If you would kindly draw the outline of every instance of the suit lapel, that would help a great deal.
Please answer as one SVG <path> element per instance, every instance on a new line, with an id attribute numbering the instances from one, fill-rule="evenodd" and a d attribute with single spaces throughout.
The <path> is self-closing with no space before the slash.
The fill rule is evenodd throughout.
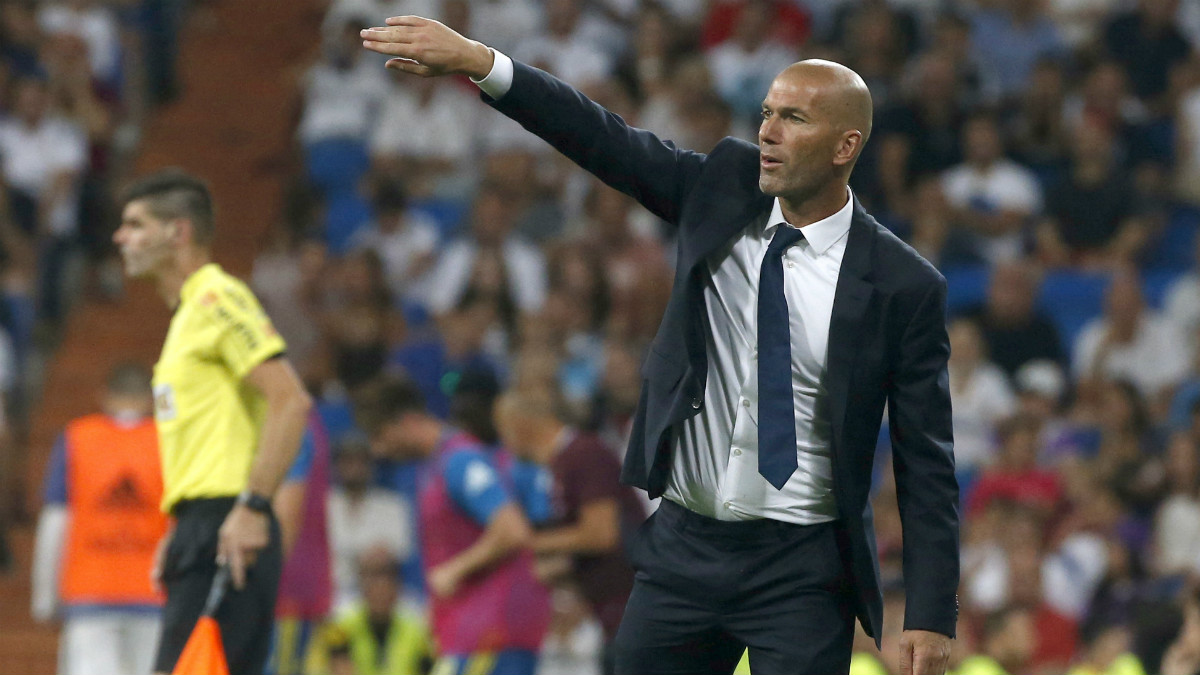
<path id="1" fill-rule="evenodd" d="M 757 219 L 768 217 L 774 199 L 759 192 L 748 200 L 721 194 L 713 194 L 712 208 L 698 210 L 706 215 L 700 219 L 695 230 L 683 243 L 680 261 L 681 268 L 689 271 Z M 735 211 L 729 208 L 727 204 L 741 204 L 742 208 Z"/>
<path id="2" fill-rule="evenodd" d="M 871 253 L 875 235 L 870 219 L 855 197 L 854 211 L 845 251 L 836 288 L 830 326 L 828 349 L 827 385 L 830 393 L 830 408 L 835 450 L 842 438 L 854 363 L 864 329 L 863 322 L 874 288 L 869 280 Z"/>
<path id="3" fill-rule="evenodd" d="M 762 193 L 758 186 L 760 168 L 758 147 L 749 143 L 728 139 L 715 149 L 709 160 L 721 166 L 720 170 L 711 171 L 690 197 L 681 219 L 681 242 L 679 267 L 690 275 L 695 273 L 694 267 L 765 212 L 769 214 L 774 199 Z M 687 226 L 694 222 L 694 230 Z"/>

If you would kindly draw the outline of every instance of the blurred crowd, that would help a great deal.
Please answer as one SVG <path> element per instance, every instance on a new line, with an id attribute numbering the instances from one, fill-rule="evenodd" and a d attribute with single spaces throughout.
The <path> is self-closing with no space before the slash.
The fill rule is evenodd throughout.
<path id="1" fill-rule="evenodd" d="M 779 69 L 801 58 L 827 58 L 855 68 L 869 84 L 875 105 L 874 130 L 850 182 L 856 198 L 949 278 L 956 461 L 962 490 L 962 618 L 952 664 L 958 674 L 1194 675 L 1200 671 L 1200 73 L 1200 1 L 1171 0 L 330 0 L 319 48 L 297 85 L 296 168 L 251 281 L 314 395 L 334 451 L 329 509 L 336 616 L 363 601 L 372 616 L 402 605 L 405 624 L 418 633 L 424 596 L 414 503 L 418 466 L 380 457 L 377 399 L 389 380 L 402 378 L 418 386 L 432 415 L 466 428 L 490 445 L 501 442 L 490 405 L 502 393 L 551 398 L 564 423 L 592 433 L 619 459 L 641 384 L 640 365 L 673 283 L 673 232 L 628 197 L 606 188 L 482 102 L 470 81 L 399 76 L 362 48 L 358 30 L 400 13 L 428 16 L 571 83 L 630 123 L 703 153 L 728 134 L 755 141 L 762 96 Z M 172 37 L 183 0 L 0 1 L 0 214 L 0 390 L 11 392 L 40 329 L 53 334 L 80 259 L 103 260 L 112 214 L 105 201 L 135 144 L 145 110 L 174 96 Z M 881 435 L 875 512 L 889 626 L 881 655 L 865 640 L 854 666 L 860 675 L 896 675 L 902 612 L 900 532 L 885 432 Z M 599 673 L 604 631 L 575 587 L 554 588 L 554 614 L 542 664 L 545 673 Z M 321 632 L 314 642 L 312 672 L 375 672 L 379 665 L 348 660 L 352 645 Z M 104 264 L 94 264 L 97 288 L 111 287 Z"/>
<path id="2" fill-rule="evenodd" d="M 379 377 L 405 377 L 419 385 L 434 415 L 448 416 L 462 374 L 486 372 L 506 390 L 551 391 L 562 398 L 569 424 L 597 432 L 619 456 L 640 385 L 639 365 L 673 281 L 671 232 L 629 198 L 597 183 L 510 121 L 488 110 L 469 81 L 398 76 L 361 48 L 357 30 L 399 13 L 428 15 L 513 57 L 558 75 L 633 124 L 702 153 L 727 134 L 755 140 L 761 100 L 774 74 L 796 59 L 825 58 L 848 64 L 868 82 L 875 104 L 875 129 L 850 183 L 857 199 L 947 275 L 951 294 L 951 383 L 963 520 L 962 624 L 954 662 L 959 673 L 1196 673 L 1200 667 L 1194 595 L 1200 571 L 1200 280 L 1194 261 L 1200 253 L 1200 3 L 1171 0 L 843 0 L 837 3 L 796 0 L 335 0 L 325 16 L 321 51 L 303 77 L 296 144 L 302 159 L 271 243 L 254 268 L 253 282 L 338 435 L 362 424 L 360 411 Z M 876 522 L 887 587 L 899 589 L 901 535 L 884 433 L 881 438 Z M 563 594 L 556 605 L 566 651 L 597 649 L 576 602 Z M 412 483 L 376 461 L 377 492 L 394 500 L 392 521 L 411 511 Z M 894 654 L 903 596 L 888 595 L 890 632 L 881 660 L 859 658 L 855 668 L 897 675 Z M 388 528 L 386 546 L 402 559 L 415 553 L 402 528 Z M 410 572 L 405 593 L 419 600 L 421 587 Z"/>
<path id="3" fill-rule="evenodd" d="M 68 309 L 84 288 L 94 296 L 115 296 L 120 290 L 121 272 L 109 242 L 115 216 L 112 207 L 113 187 L 122 181 L 138 146 L 143 119 L 158 105 L 175 99 L 178 89 L 175 77 L 175 47 L 186 0 L 3 0 L 0 4 L 0 489 L 0 524 L 22 492 L 11 478 L 16 458 L 10 450 L 22 444 L 30 402 L 36 397 L 41 363 L 56 342 Z M 7 550 L 0 535 L 0 570 L 7 565 Z"/>

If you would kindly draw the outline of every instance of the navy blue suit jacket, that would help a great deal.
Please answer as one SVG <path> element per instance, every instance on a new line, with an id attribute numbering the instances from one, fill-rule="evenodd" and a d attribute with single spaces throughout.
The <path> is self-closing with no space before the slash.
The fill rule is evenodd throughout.
<path id="1" fill-rule="evenodd" d="M 847 562 L 856 588 L 856 611 L 866 631 L 878 640 L 882 623 L 882 604 L 872 512 L 869 500 L 874 454 L 884 409 L 888 405 L 897 492 L 904 537 L 903 566 L 907 600 L 905 627 L 955 635 L 959 570 L 958 491 L 954 470 L 947 362 L 950 347 L 945 326 L 946 283 L 937 270 L 873 219 L 856 200 L 831 318 L 826 383 L 830 395 L 834 489 Z M 643 367 L 643 386 L 621 479 L 657 497 L 663 493 L 671 464 L 673 428 L 705 406 L 707 317 L 703 289 L 710 280 L 706 257 L 769 213 L 774 199 L 758 190 L 759 148 L 736 138 L 725 138 L 708 155 L 680 149 L 626 123 L 568 85 L 535 68 L 516 63 L 511 90 L 499 100 L 483 99 L 608 184 L 631 196 L 664 221 L 678 227 L 677 264 L 671 299 Z"/>

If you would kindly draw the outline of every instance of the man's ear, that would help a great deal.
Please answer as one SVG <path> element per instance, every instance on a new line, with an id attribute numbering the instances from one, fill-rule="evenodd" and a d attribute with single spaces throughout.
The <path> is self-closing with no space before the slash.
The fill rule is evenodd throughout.
<path id="1" fill-rule="evenodd" d="M 853 163 L 857 159 L 863 139 L 863 134 L 857 130 L 851 130 L 844 133 L 840 143 L 835 154 L 834 160 L 835 164 L 840 166 Z"/>
<path id="2" fill-rule="evenodd" d="M 172 230 L 170 235 L 173 241 L 181 244 L 186 236 L 189 241 L 195 241 L 193 227 L 191 221 L 186 218 L 175 218 L 168 223 Z"/>

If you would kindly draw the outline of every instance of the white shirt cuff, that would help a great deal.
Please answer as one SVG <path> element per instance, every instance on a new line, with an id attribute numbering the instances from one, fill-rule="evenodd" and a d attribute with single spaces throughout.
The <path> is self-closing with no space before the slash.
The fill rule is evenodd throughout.
<path id="1" fill-rule="evenodd" d="M 512 59 L 498 50 L 492 49 L 494 61 L 491 71 L 481 81 L 470 78 L 482 91 L 493 99 L 497 100 L 503 97 L 511 88 L 514 75 L 514 68 Z"/>

